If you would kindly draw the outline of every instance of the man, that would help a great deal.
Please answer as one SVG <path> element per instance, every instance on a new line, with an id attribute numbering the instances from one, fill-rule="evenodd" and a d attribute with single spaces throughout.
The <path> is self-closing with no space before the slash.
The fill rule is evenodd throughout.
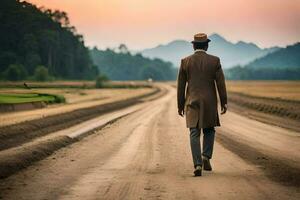
<path id="1" fill-rule="evenodd" d="M 210 41 L 205 33 L 199 33 L 194 36 L 194 40 L 192 42 L 195 52 L 194 54 L 181 60 L 181 65 L 179 70 L 177 86 L 178 114 L 183 117 L 186 112 L 186 124 L 190 131 L 190 142 L 194 166 L 194 176 L 202 176 L 202 168 L 209 171 L 213 170 L 209 161 L 212 157 L 215 133 L 214 127 L 220 126 L 217 107 L 216 85 L 219 94 L 221 107 L 221 114 L 225 114 L 227 110 L 227 97 L 224 74 L 221 67 L 220 60 L 218 57 L 207 54 L 208 44 Z M 204 134 L 203 138 L 203 152 L 201 156 L 200 134 L 202 128 Z"/>

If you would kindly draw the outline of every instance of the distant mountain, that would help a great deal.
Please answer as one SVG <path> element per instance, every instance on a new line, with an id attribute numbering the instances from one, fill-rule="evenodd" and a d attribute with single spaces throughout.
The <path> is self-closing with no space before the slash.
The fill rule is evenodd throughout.
<path id="1" fill-rule="evenodd" d="M 243 80 L 300 80 L 300 42 L 295 44 L 287 47 L 276 51 L 258 59 L 254 61 L 243 67 L 239 66 L 229 69 L 225 70 L 225 74 L 228 79 Z"/>
<path id="2" fill-rule="evenodd" d="M 275 52 L 269 54 L 261 58 L 257 59 L 245 66 L 245 67 L 255 69 L 265 68 L 276 69 L 287 69 L 285 68 L 293 69 L 300 68 L 300 43 L 296 43 L 296 44 L 288 46 Z"/>
<path id="3" fill-rule="evenodd" d="M 154 48 L 146 49 L 140 52 L 143 56 L 151 58 L 159 58 L 173 63 L 174 66 L 178 66 L 180 63 L 181 58 L 182 58 L 189 55 L 193 52 L 191 43 L 184 40 L 176 40 L 164 45 L 160 45 Z"/>
<path id="4" fill-rule="evenodd" d="M 226 68 L 232 67 L 238 65 L 244 65 L 256 59 L 264 56 L 279 49 L 278 47 L 263 49 L 252 43 L 247 43 L 242 41 L 235 43 L 230 42 L 221 36 L 217 34 L 213 34 L 209 36 L 211 40 L 208 52 L 209 53 L 220 57 L 223 67 Z M 142 55 L 152 58 L 160 58 L 164 60 L 172 62 L 175 66 L 179 66 L 181 58 L 189 55 L 193 53 L 192 45 L 190 42 L 183 40 L 176 40 L 164 45 L 160 45 L 154 48 L 146 49 L 141 51 Z"/>

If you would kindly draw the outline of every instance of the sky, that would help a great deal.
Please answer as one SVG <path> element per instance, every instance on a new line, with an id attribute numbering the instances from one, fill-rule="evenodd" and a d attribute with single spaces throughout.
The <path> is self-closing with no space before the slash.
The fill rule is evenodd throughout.
<path id="1" fill-rule="evenodd" d="M 274 46 L 285 46 L 300 41 L 300 0 L 26 0 L 39 6 L 66 11 L 70 17 L 71 24 L 75 26 L 79 33 L 83 35 L 87 45 L 92 47 L 96 46 L 99 48 L 116 47 L 121 43 L 125 43 L 131 50 L 137 50 L 156 46 L 160 44 L 164 44 L 176 39 L 192 40 L 195 33 L 204 32 L 208 34 L 217 33 L 221 35 L 231 42 L 236 42 L 241 40 L 247 42 L 252 42 L 263 48 Z"/>

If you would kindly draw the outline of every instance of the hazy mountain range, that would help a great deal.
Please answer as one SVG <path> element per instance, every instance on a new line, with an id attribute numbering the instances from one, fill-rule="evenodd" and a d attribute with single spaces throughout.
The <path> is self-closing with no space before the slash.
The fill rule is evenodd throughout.
<path id="1" fill-rule="evenodd" d="M 263 57 L 257 59 L 251 62 L 245 66 L 246 68 L 259 69 L 263 68 L 268 69 L 268 68 L 277 69 L 300 69 L 300 42 L 293 45 L 288 46 L 285 48 L 280 49 L 277 51 L 269 54 Z"/>
<path id="2" fill-rule="evenodd" d="M 208 53 L 219 56 L 221 60 L 223 68 L 229 68 L 238 65 L 245 65 L 256 59 L 260 58 L 281 48 L 276 47 L 262 49 L 252 43 L 248 43 L 241 41 L 234 43 L 227 40 L 223 37 L 218 34 L 213 34 L 208 37 L 212 40 L 209 47 Z M 189 55 L 193 53 L 192 45 L 189 41 L 181 40 L 176 40 L 167 44 L 158 46 L 153 48 L 143 50 L 139 53 L 147 57 L 154 58 L 160 58 L 164 60 L 172 62 L 175 66 L 179 66 L 181 58 Z"/>
<path id="3" fill-rule="evenodd" d="M 235 67 L 225 70 L 225 74 L 228 79 L 241 80 L 300 80 L 300 43 L 296 43 L 296 44 L 288 46 L 285 48 L 280 49 L 263 57 L 257 59 L 242 67 L 240 66 Z"/>

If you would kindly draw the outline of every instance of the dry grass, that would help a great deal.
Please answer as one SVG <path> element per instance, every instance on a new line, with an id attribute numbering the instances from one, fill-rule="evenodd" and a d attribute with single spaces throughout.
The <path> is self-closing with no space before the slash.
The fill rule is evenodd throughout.
<path id="1" fill-rule="evenodd" d="M 283 99 L 287 100 L 300 101 L 300 81 L 227 81 L 227 86 L 228 92 L 231 92 L 243 94 L 252 96 L 263 97 L 278 99 Z"/>
<path id="2" fill-rule="evenodd" d="M 241 107 L 245 109 L 248 109 L 273 115 L 284 118 L 286 120 L 290 119 L 295 120 L 300 120 L 300 81 L 227 81 L 228 94 L 229 102 Z"/>

